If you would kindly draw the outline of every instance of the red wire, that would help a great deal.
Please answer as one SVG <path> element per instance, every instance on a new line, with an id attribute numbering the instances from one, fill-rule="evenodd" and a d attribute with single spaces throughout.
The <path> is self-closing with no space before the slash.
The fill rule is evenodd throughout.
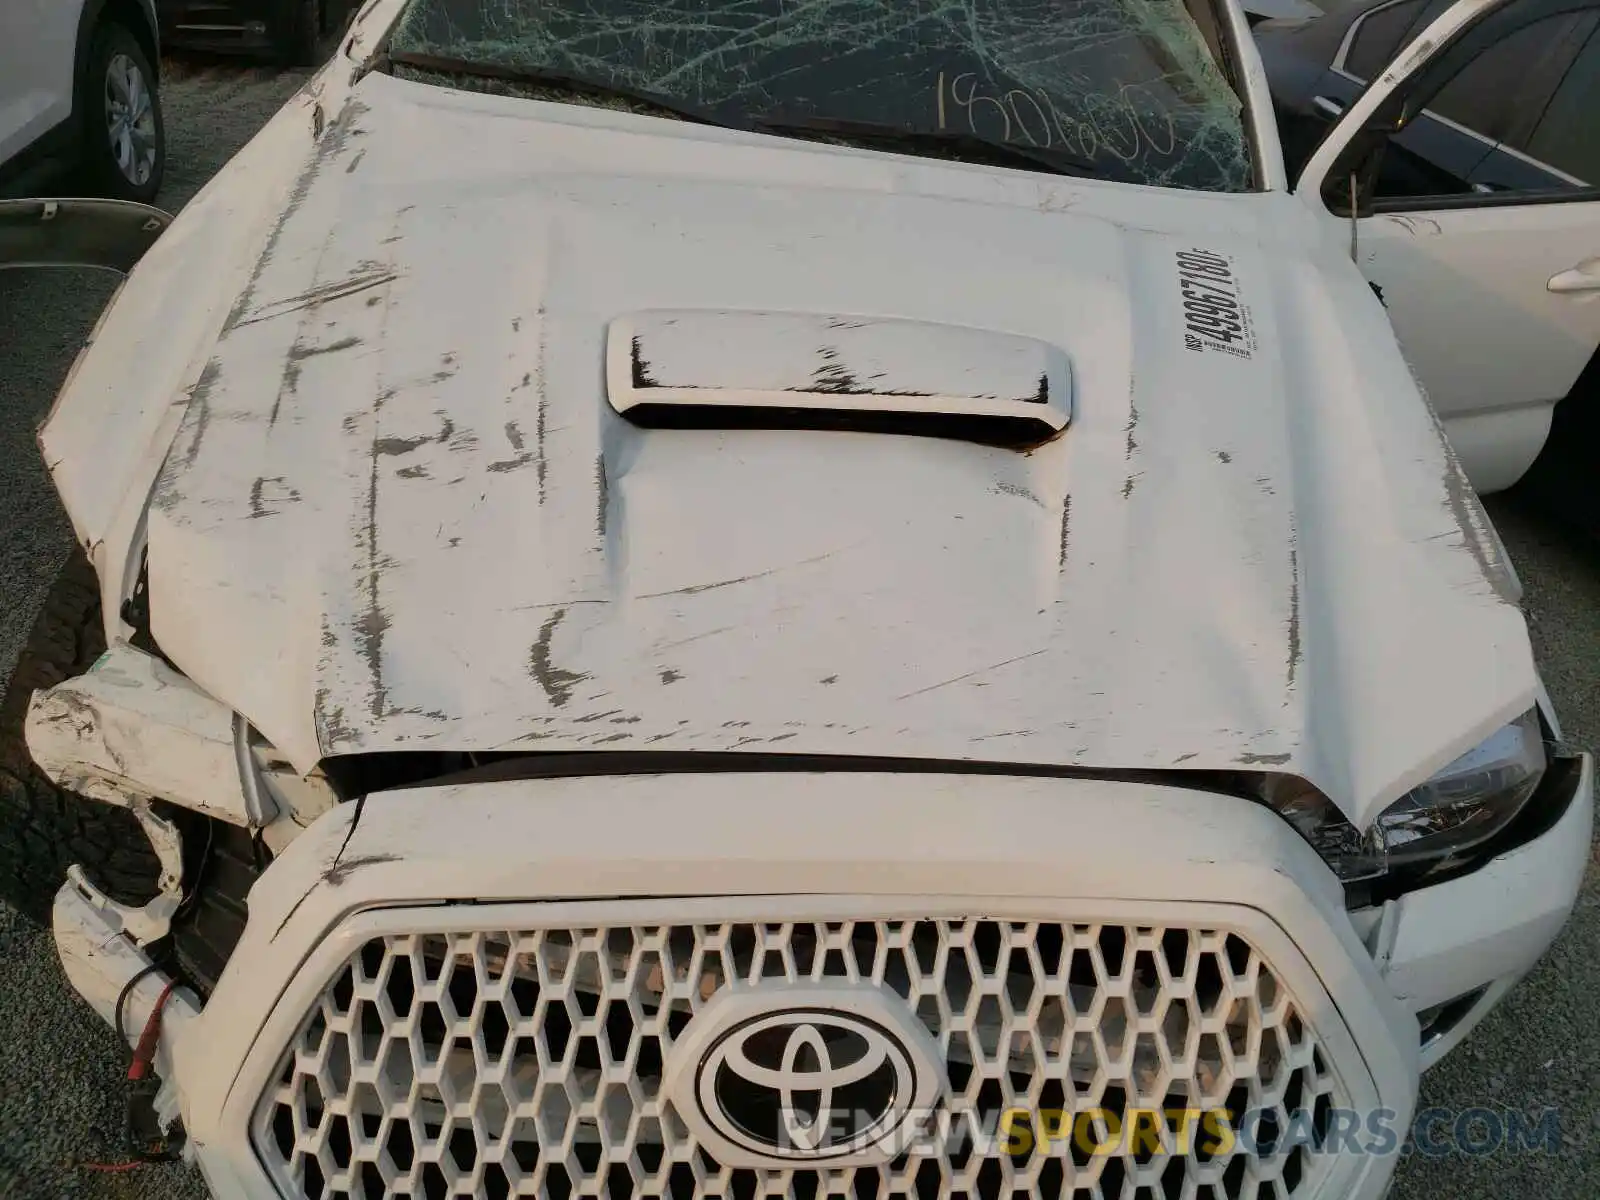
<path id="1" fill-rule="evenodd" d="M 141 1081 L 152 1066 L 159 1038 L 162 1015 L 176 982 L 168 981 L 162 990 L 149 1015 L 134 1052 L 133 1058 L 128 1069 L 127 1078 L 131 1081 Z M 133 1171 L 148 1164 L 145 1159 L 132 1159 L 118 1163 L 82 1162 L 77 1165 L 83 1169 L 100 1173 L 124 1173 Z"/>
<path id="2" fill-rule="evenodd" d="M 152 1066 L 159 1037 L 162 1014 L 165 1006 L 175 985 L 175 980 L 169 980 L 165 985 L 150 1013 L 136 1048 L 127 1076 L 130 1081 L 140 1081 Z"/>

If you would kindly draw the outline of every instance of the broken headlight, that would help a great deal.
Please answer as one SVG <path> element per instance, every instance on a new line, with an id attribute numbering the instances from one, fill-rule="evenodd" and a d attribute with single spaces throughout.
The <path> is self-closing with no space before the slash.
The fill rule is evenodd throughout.
<path id="1" fill-rule="evenodd" d="M 1441 863 L 1477 846 L 1504 828 L 1519 812 L 1538 787 L 1548 765 L 1542 726 L 1536 708 L 1505 726 L 1394 802 L 1363 832 L 1352 826 L 1324 795 L 1303 781 L 1292 777 L 1268 777 L 1262 781 L 1259 797 L 1293 824 L 1345 883 L 1369 879 L 1400 867 L 1428 866 Z"/>
<path id="2" fill-rule="evenodd" d="M 1381 814 L 1374 827 L 1381 831 L 1388 864 L 1393 867 L 1449 857 L 1481 843 L 1509 823 L 1535 791 L 1548 765 L 1538 712 L 1531 709 L 1399 799 Z"/>

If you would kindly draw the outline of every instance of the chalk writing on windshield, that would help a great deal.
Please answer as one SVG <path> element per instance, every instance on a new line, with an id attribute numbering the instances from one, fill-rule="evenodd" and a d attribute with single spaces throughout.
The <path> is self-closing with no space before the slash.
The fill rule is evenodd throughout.
<path id="1" fill-rule="evenodd" d="M 517 71 L 584 81 L 590 94 L 567 96 L 574 103 L 617 103 L 604 88 L 642 93 L 738 128 L 789 117 L 927 130 L 942 112 L 941 127 L 1090 160 L 1110 178 L 1143 184 L 1221 191 L 1247 190 L 1252 177 L 1242 102 L 1183 0 L 624 0 L 411 0 L 391 31 L 390 51 L 489 66 L 514 80 Z"/>
<path id="2" fill-rule="evenodd" d="M 988 139 L 1046 149 L 1059 148 L 1074 156 L 1091 160 L 1106 154 L 1128 164 L 1145 154 L 1169 156 L 1177 149 L 1178 132 L 1171 113 L 1136 104 L 1132 89 L 1123 89 L 1083 115 L 1063 114 L 1045 88 L 987 89 L 974 72 L 964 72 L 948 78 L 942 71 L 937 82 L 940 128 L 956 128 Z"/>

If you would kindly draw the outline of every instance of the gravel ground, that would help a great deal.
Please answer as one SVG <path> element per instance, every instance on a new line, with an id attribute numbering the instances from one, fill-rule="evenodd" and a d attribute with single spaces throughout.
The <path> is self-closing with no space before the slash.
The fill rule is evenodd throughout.
<path id="1" fill-rule="evenodd" d="M 1523 1196 L 1591 1198 L 1600 1188 L 1600 986 L 1600 872 L 1592 872 L 1571 924 L 1536 971 L 1457 1053 L 1424 1080 L 1423 1106 L 1559 1108 L 1565 1148 L 1551 1156 L 1413 1159 L 1403 1165 L 1394 1195 L 1400 1200 L 1496 1200 Z M 89 1172 L 79 1163 L 119 1158 L 121 1062 L 114 1036 L 66 987 L 48 937 L 0 905 L 0 1079 L 0 1199 L 15 1200 L 104 1197 L 114 1200 L 197 1200 L 206 1194 L 194 1171 L 150 1166 L 121 1176 Z M 0 678 L 7 677 L 42 597 L 69 545 L 70 533 L 35 451 L 31 434 L 111 288 L 106 278 L 0 275 L 0 585 Z M 1490 509 L 1526 584 L 1533 637 L 1549 687 L 1574 745 L 1600 747 L 1600 552 L 1542 519 L 1513 497 L 1492 500 Z M 164 92 L 171 151 L 163 207 L 179 208 L 303 82 L 304 73 L 231 66 L 168 63 Z"/>

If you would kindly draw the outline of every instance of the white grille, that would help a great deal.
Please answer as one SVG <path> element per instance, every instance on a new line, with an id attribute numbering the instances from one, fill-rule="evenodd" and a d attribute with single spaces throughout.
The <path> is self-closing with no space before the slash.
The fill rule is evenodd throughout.
<path id="1" fill-rule="evenodd" d="M 300 1025 L 255 1113 L 254 1144 L 281 1187 L 294 1198 L 550 1197 L 798 1197 L 1134 1200 L 1289 1200 L 1312 1195 L 1326 1179 L 1329 1112 L 1350 1103 L 1300 1005 L 1246 938 L 1232 931 L 971 918 L 766 924 L 742 922 L 482 931 L 463 911 L 455 932 L 374 936 L 347 960 Z M 947 1085 L 936 1124 L 993 1132 L 1002 1111 L 1216 1109 L 1274 1114 L 1256 1122 L 1254 1143 L 1220 1155 L 1197 1123 L 1163 1117 L 1164 1151 L 1107 1140 L 1108 1153 L 1091 1154 L 1071 1131 L 1019 1155 L 996 1140 L 926 1141 L 883 1167 L 825 1170 L 730 1170 L 697 1144 L 661 1089 L 663 1061 L 695 1013 L 724 988 L 781 980 L 843 980 L 875 984 L 902 996 L 941 1048 Z M 1091 1143 L 1111 1134 L 1097 1118 Z"/>

